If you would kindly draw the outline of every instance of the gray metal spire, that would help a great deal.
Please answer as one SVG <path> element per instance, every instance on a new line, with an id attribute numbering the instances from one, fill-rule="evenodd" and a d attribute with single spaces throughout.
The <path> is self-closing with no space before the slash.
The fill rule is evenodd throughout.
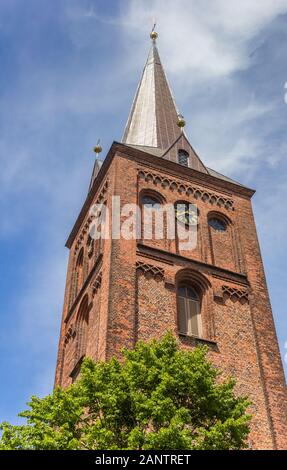
<path id="1" fill-rule="evenodd" d="M 178 120 L 178 111 L 175 103 L 161 62 L 156 44 L 156 39 L 157 35 L 154 31 L 151 36 L 153 42 L 136 94 L 125 130 L 122 142 L 126 144 L 155 147 L 165 150 L 170 147 L 181 134 L 181 131 L 177 124 Z"/>

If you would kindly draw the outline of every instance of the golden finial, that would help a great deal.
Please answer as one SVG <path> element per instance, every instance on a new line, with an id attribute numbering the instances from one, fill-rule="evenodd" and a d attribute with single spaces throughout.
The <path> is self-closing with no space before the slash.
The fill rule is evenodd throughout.
<path id="1" fill-rule="evenodd" d="M 154 43 L 158 37 L 158 33 L 155 31 L 156 23 L 155 21 L 152 29 L 152 30 L 150 34 L 150 38 L 151 38 Z"/>
<path id="2" fill-rule="evenodd" d="M 186 122 L 184 118 L 180 113 L 178 116 L 177 126 L 183 130 L 184 126 L 185 128 Z"/>
<path id="3" fill-rule="evenodd" d="M 97 155 L 101 153 L 102 152 L 102 148 L 100 144 L 100 139 L 98 139 L 97 143 L 93 150 L 94 150 L 94 151 L 96 154 Z"/>

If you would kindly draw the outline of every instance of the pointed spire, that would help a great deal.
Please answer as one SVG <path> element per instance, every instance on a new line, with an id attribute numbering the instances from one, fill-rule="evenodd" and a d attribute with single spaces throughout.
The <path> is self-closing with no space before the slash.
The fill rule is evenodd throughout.
<path id="1" fill-rule="evenodd" d="M 182 131 L 178 125 L 178 118 L 179 114 L 170 89 L 160 58 L 156 44 L 157 34 L 153 28 L 150 36 L 152 40 L 152 44 L 139 86 L 138 87 L 124 134 L 122 142 L 127 144 L 157 147 L 164 150 L 170 147 L 181 134 Z"/>

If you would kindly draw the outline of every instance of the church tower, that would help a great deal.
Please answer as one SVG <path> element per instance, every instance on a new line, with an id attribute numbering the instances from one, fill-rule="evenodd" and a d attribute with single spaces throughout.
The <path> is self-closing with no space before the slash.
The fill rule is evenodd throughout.
<path id="1" fill-rule="evenodd" d="M 77 379 L 83 357 L 88 356 L 96 361 L 109 359 L 124 347 L 133 348 L 137 341 L 160 337 L 168 330 L 174 331 L 182 348 L 190 349 L 201 343 L 208 346 L 210 359 L 228 375 L 236 376 L 238 393 L 247 394 L 252 402 L 251 411 L 253 415 L 249 445 L 255 449 L 287 449 L 286 389 L 285 382 L 252 209 L 251 201 L 254 191 L 206 167 L 193 148 L 184 130 L 184 120 L 177 108 L 162 65 L 156 43 L 157 35 L 153 30 L 151 34 L 152 44 L 135 97 L 121 144 L 114 141 L 103 163 L 96 161 L 87 197 L 66 244 L 70 251 L 56 372 L 55 384 L 65 387 Z M 106 226 L 111 229 L 127 220 L 128 211 L 119 212 L 128 204 L 151 208 L 155 217 L 163 206 L 175 207 L 176 226 L 192 226 L 197 242 L 190 248 L 181 244 L 177 230 L 174 237 L 167 236 L 167 212 L 164 216 L 163 237 L 146 236 L 142 225 L 137 237 L 109 236 L 93 237 L 91 230 L 95 214 L 91 209 L 95 203 L 113 215 L 106 220 Z"/>

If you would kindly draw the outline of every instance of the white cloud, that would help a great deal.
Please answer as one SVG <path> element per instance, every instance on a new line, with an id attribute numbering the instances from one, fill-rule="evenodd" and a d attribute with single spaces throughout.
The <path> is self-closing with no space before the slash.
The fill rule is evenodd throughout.
<path id="1" fill-rule="evenodd" d="M 272 115 L 276 107 L 276 103 L 262 103 L 250 100 L 247 95 L 241 100 L 232 100 L 223 106 L 210 106 L 209 110 L 206 103 L 202 109 L 197 109 L 195 120 L 192 111 L 186 113 L 187 121 L 191 123 L 187 130 L 192 142 L 196 139 L 196 149 L 200 154 L 204 162 L 209 166 L 228 175 L 234 174 L 238 175 L 243 174 L 246 178 L 246 170 L 249 170 L 249 178 L 253 177 L 258 164 L 264 160 L 269 164 L 277 164 L 285 155 L 283 149 L 275 154 L 271 153 L 272 149 L 271 145 L 266 142 L 264 136 L 264 131 L 255 130 L 254 124 L 261 119 Z"/>
<path id="2" fill-rule="evenodd" d="M 131 0 L 122 15 L 124 32 L 129 42 L 137 44 L 140 34 L 146 34 L 153 17 L 157 18 L 161 48 L 167 59 L 168 68 L 175 74 L 184 75 L 190 80 L 197 78 L 208 78 L 226 76 L 238 70 L 246 68 L 250 64 L 248 41 L 256 35 L 263 28 L 280 14 L 287 12 L 287 0 L 242 0 L 238 2 L 227 0 L 201 0 L 200 2 L 188 0 Z M 193 72 L 193 76 L 189 76 L 189 72 Z"/>

